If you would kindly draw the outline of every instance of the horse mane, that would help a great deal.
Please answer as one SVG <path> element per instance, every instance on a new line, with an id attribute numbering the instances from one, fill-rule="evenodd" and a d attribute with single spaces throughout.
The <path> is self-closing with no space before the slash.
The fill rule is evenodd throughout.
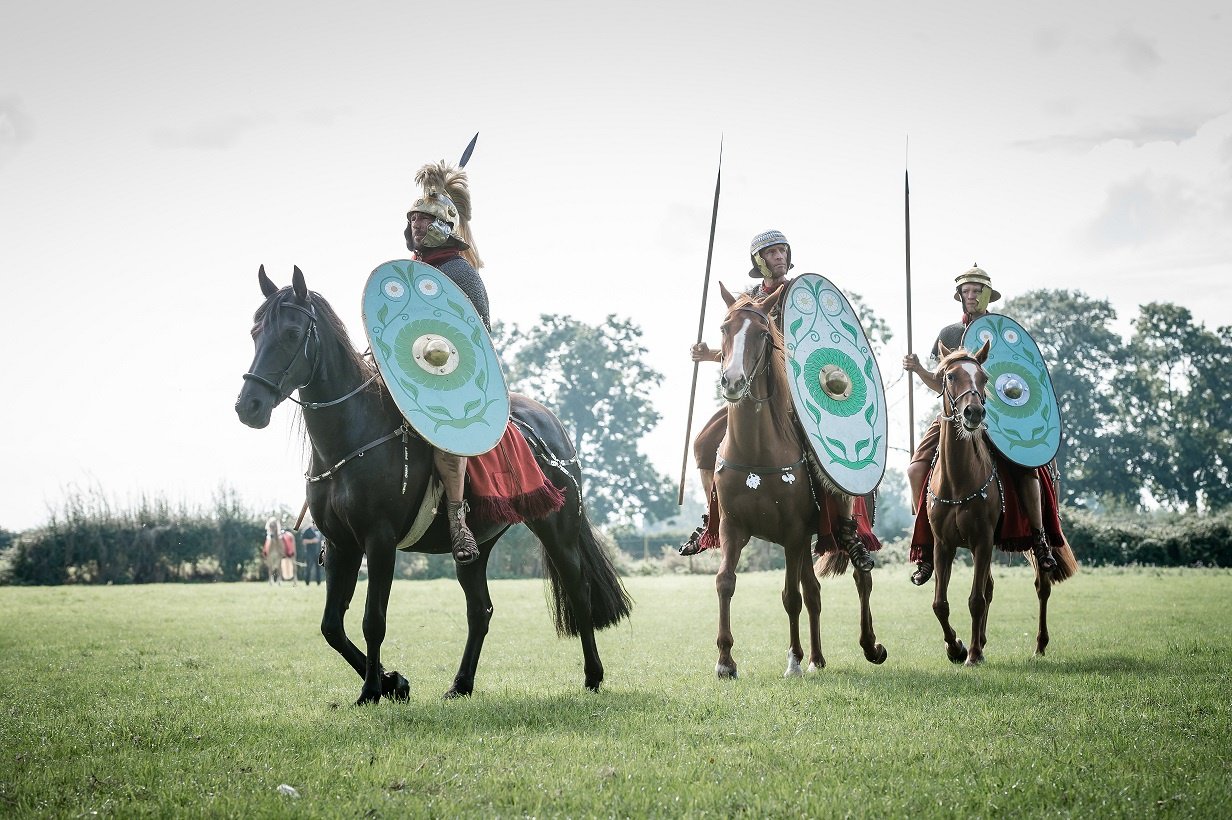
<path id="1" fill-rule="evenodd" d="M 934 375 L 943 380 L 945 372 L 952 366 L 960 361 L 969 361 L 974 362 L 983 370 L 982 364 L 975 360 L 973 353 L 961 346 L 952 350 L 940 360 Z M 986 435 L 969 435 L 977 457 L 983 466 L 990 468 L 993 466 L 993 456 Z M 958 429 L 965 431 L 959 424 Z"/>
<path id="2" fill-rule="evenodd" d="M 370 374 L 375 369 L 372 361 L 357 351 L 351 341 L 346 326 L 326 299 L 315 291 L 308 291 L 309 300 L 313 307 L 319 323 L 325 325 L 338 340 L 347 358 L 361 373 Z M 293 296 L 292 286 L 285 286 L 269 297 L 257 310 L 254 315 L 253 337 L 262 330 L 272 309 Z"/>

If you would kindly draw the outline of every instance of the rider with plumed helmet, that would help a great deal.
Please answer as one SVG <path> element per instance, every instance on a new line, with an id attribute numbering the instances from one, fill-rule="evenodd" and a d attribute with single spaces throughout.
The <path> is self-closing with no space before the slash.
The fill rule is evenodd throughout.
<path id="1" fill-rule="evenodd" d="M 415 260 L 431 265 L 451 279 L 471 301 L 486 327 L 490 328 L 489 306 L 486 288 L 477 271 L 483 264 L 476 251 L 470 229 L 471 207 L 468 178 L 464 169 L 442 162 L 422 166 L 415 178 L 422 191 L 407 214 L 406 243 Z M 434 464 L 441 478 L 447 502 L 447 513 L 453 558 L 459 564 L 470 564 L 480 556 L 478 546 L 465 518 L 469 508 L 464 498 L 467 458 L 434 448 Z"/>

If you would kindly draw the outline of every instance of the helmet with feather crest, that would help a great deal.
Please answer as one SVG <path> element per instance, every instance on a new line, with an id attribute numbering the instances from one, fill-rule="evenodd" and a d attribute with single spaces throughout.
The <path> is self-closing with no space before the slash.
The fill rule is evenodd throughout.
<path id="1" fill-rule="evenodd" d="M 463 169 L 442 160 L 422 166 L 416 174 L 415 181 L 421 188 L 421 195 L 412 206 L 409 213 L 424 213 L 434 218 L 434 223 L 422 241 L 423 246 L 431 248 L 446 247 L 456 248 L 476 270 L 484 266 L 477 252 L 470 228 L 471 204 L 467 172 Z"/>

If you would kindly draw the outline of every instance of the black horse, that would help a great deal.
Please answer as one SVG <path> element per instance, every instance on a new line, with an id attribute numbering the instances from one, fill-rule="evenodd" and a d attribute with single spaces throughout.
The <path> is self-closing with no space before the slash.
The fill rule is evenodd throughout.
<path id="1" fill-rule="evenodd" d="M 433 467 L 431 446 L 410 430 L 370 362 L 356 353 L 343 324 L 323 296 L 307 290 L 303 274 L 296 266 L 291 286 L 279 289 L 260 267 L 258 278 L 266 300 L 254 315 L 255 356 L 235 406 L 241 422 L 258 429 L 268 425 L 273 408 L 298 389 L 312 453 L 306 494 L 314 521 L 329 543 L 325 561 L 327 592 L 321 627 L 325 639 L 365 679 L 357 704 L 409 697 L 409 683 L 399 672 L 383 670 L 381 655 L 398 542 L 410 529 L 426 493 Z M 557 512 L 526 524 L 543 546 L 558 634 L 578 636 L 582 642 L 586 687 L 597 690 L 605 676 L 593 633 L 627 618 L 632 604 L 586 515 L 581 496 L 581 474 L 574 448 L 560 421 L 547 408 L 523 395 L 511 396 L 512 422 L 524 433 L 546 477 L 565 492 L 566 502 Z M 468 635 L 460 666 L 446 697 L 471 695 L 481 650 L 493 609 L 486 578 L 487 556 L 508 525 L 472 522 L 481 558 L 456 570 L 466 598 Z M 343 625 L 363 556 L 367 557 L 369 579 L 363 625 L 367 655 L 348 639 Z M 450 553 L 447 523 L 442 512 L 412 549 L 418 552 Z"/>

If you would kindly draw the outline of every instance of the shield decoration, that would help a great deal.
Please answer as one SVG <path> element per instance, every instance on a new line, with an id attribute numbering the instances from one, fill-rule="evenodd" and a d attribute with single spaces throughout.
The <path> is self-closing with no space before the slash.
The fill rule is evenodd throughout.
<path id="1" fill-rule="evenodd" d="M 481 318 L 461 289 L 440 270 L 419 261 L 397 260 L 384 263 L 371 272 L 363 292 L 362 313 L 365 330 L 379 370 L 391 394 L 408 423 L 434 447 L 456 455 L 470 456 L 488 452 L 498 443 L 506 427 L 510 411 L 508 391 L 500 363 Z"/>
<path id="2" fill-rule="evenodd" d="M 793 280 L 783 300 L 784 340 L 790 390 L 795 410 L 820 468 L 836 486 L 849 495 L 865 495 L 879 484 L 885 472 L 887 449 L 887 423 L 884 387 L 872 348 L 850 303 L 835 285 L 819 274 L 806 273 Z"/>
<path id="3" fill-rule="evenodd" d="M 288 581 L 293 581 L 296 577 L 296 568 L 294 559 L 289 557 L 284 557 L 280 562 L 280 571 L 282 579 Z"/>
<path id="4" fill-rule="evenodd" d="M 988 375 L 985 421 L 989 438 L 1001 454 L 1014 463 L 1027 467 L 1042 467 L 1054 458 L 1059 448 L 1061 432 L 1060 414 L 1053 387 L 1045 362 L 1037 344 L 1025 329 L 1014 320 L 1002 314 L 986 314 L 970 322 L 964 333 L 962 345 L 970 351 L 978 350 L 986 341 L 990 342 L 989 354 L 983 366 Z"/>

